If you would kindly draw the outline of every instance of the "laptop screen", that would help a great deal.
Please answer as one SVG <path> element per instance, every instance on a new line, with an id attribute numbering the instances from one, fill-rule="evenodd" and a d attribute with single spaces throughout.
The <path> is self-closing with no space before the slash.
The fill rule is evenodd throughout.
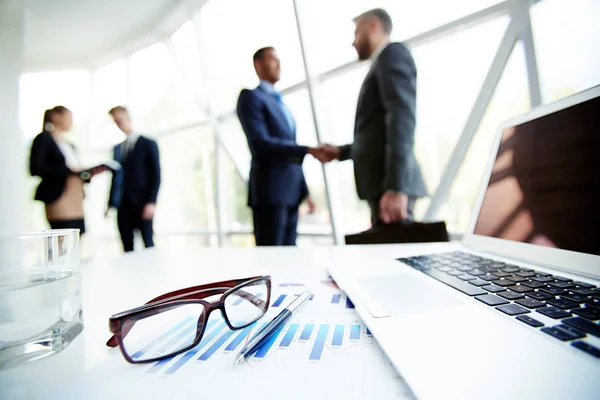
<path id="1" fill-rule="evenodd" d="M 475 234 L 596 255 L 600 255 L 600 96 L 593 99 L 519 125 L 505 129 L 475 228 Z"/>

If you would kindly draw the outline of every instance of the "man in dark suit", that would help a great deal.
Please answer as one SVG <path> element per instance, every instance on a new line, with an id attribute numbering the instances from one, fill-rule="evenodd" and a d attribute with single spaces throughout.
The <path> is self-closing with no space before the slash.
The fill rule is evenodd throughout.
<path id="1" fill-rule="evenodd" d="M 108 208 L 116 207 L 118 211 L 117 218 L 119 231 L 125 252 L 133 251 L 134 247 L 133 238 L 133 233 L 136 228 L 140 231 L 146 248 L 153 247 L 153 229 L 152 224 L 158 192 L 160 185 L 160 168 L 158 147 L 155 141 L 134 132 L 128 110 L 122 106 L 117 106 L 110 110 L 109 113 L 118 127 L 127 137 L 124 142 L 114 147 L 114 159 L 122 164 L 122 169 L 114 173 L 111 188 Z"/>
<path id="2" fill-rule="evenodd" d="M 411 219 L 415 200 L 428 195 L 420 167 L 413 153 L 415 125 L 416 91 L 416 68 L 411 55 L 406 47 L 400 43 L 390 43 L 390 34 L 392 30 L 392 22 L 388 13 L 382 9 L 375 9 L 364 13 L 354 19 L 356 25 L 354 45 L 360 60 L 371 60 L 372 65 L 363 83 L 359 96 L 355 120 L 354 143 L 339 147 L 326 146 L 329 152 L 329 159 L 354 160 L 355 178 L 359 198 L 368 201 L 371 209 L 373 223 L 380 221 L 387 224 L 397 221 Z"/>
<path id="3" fill-rule="evenodd" d="M 253 209 L 254 233 L 257 246 L 295 245 L 297 236 L 298 210 L 300 204 L 306 200 L 312 213 L 314 209 L 302 169 L 303 158 L 308 153 L 316 157 L 322 155 L 322 150 L 298 145 L 296 141 L 296 124 L 289 110 L 282 101 L 281 96 L 275 89 L 274 85 L 280 78 L 280 61 L 274 48 L 268 47 L 257 51 L 253 58 L 255 70 L 260 80 L 260 85 L 252 90 L 245 89 L 240 93 L 237 105 L 237 113 L 246 136 L 252 157 L 249 184 L 248 205 Z"/>

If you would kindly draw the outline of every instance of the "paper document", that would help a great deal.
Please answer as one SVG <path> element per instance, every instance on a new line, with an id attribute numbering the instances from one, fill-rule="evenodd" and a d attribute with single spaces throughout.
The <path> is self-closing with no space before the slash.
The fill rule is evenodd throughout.
<path id="1" fill-rule="evenodd" d="M 309 281 L 290 280 L 290 277 L 274 275 L 272 285 L 271 304 L 266 315 L 252 326 L 241 330 L 231 331 L 224 322 L 220 314 L 213 311 L 200 344 L 193 349 L 170 359 L 149 364 L 133 365 L 126 362 L 117 349 L 112 350 L 112 357 L 92 371 L 81 381 L 59 393 L 61 399 L 78 398 L 174 398 L 207 399 L 211 398 L 240 399 L 412 399 L 413 395 L 403 380 L 397 373 L 358 316 L 351 301 L 340 291 L 332 280 L 320 275 Z M 277 332 L 254 354 L 238 365 L 232 365 L 235 356 L 253 334 L 303 292 L 306 287 L 313 292 L 312 298 Z M 196 324 L 183 321 L 166 336 L 161 339 L 161 346 L 175 346 L 188 335 L 194 335 Z"/>

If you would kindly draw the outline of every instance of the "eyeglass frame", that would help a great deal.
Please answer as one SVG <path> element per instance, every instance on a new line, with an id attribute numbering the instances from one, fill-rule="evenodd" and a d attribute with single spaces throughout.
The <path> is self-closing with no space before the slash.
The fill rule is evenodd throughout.
<path id="1" fill-rule="evenodd" d="M 269 307 L 271 294 L 271 275 L 266 275 L 241 279 L 218 282 L 181 289 L 164 294 L 153 299 L 141 306 L 112 315 L 109 319 L 109 329 L 113 336 L 105 343 L 109 347 L 119 346 L 122 354 L 127 361 L 133 364 L 149 363 L 173 357 L 193 348 L 199 344 L 203 337 L 210 314 L 216 310 L 220 310 L 224 321 L 231 330 L 237 330 L 245 328 L 253 324 L 265 315 Z M 152 316 L 187 304 L 201 304 L 204 309 L 198 319 L 195 339 L 190 345 L 166 355 L 144 360 L 135 360 L 130 357 L 125 348 L 123 341 L 136 322 Z M 256 306 L 264 306 L 264 312 L 253 320 L 241 326 L 233 326 L 230 321 L 225 310 L 225 299 L 231 294 L 247 286 L 251 286 L 263 280 L 267 287 L 267 299 L 264 300 L 248 293 L 253 299 L 249 301 Z M 213 296 L 222 294 L 218 300 L 212 302 L 203 300 L 204 298 Z"/>

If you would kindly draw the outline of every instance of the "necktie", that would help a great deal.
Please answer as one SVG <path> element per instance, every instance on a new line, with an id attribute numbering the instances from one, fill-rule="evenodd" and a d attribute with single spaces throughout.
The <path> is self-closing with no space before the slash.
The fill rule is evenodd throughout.
<path id="1" fill-rule="evenodd" d="M 273 96 L 279 104 L 285 116 L 289 126 L 292 132 L 296 131 L 295 130 L 295 122 L 291 114 L 283 102 L 280 93 L 274 91 Z"/>

